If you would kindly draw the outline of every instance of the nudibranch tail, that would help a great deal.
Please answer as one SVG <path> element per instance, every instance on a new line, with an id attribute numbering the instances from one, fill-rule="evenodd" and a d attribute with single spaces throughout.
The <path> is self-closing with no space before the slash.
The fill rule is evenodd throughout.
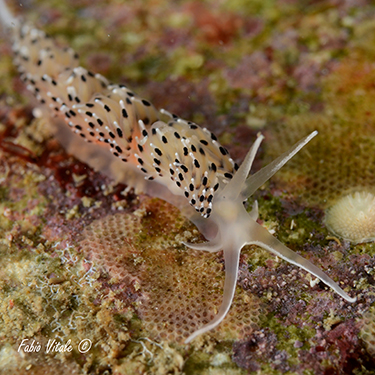
<path id="1" fill-rule="evenodd" d="M 319 133 L 315 131 L 310 134 L 298 142 L 290 149 L 277 158 L 265 167 L 260 170 L 256 173 L 248 178 L 245 184 L 241 193 L 244 199 L 244 200 L 253 195 L 254 192 L 260 187 L 269 179 L 298 152 L 313 138 Z"/>
<path id="2" fill-rule="evenodd" d="M 7 7 L 3 0 L 1 0 L 0 3 L 0 23 L 6 28 L 7 28 L 18 25 L 18 21 L 11 13 Z"/>

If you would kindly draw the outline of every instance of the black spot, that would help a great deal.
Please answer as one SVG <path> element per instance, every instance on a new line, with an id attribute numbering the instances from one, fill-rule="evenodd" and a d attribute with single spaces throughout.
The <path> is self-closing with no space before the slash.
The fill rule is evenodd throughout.
<path id="1" fill-rule="evenodd" d="M 120 138 L 124 137 L 123 136 L 123 133 L 121 129 L 120 128 L 116 128 L 117 133 Z"/>
<path id="2" fill-rule="evenodd" d="M 224 147 L 220 146 L 219 149 L 222 154 L 223 155 L 227 155 L 228 153 L 228 152 Z"/>
<path id="3" fill-rule="evenodd" d="M 156 129 L 154 127 L 152 130 L 152 134 L 155 135 L 156 133 Z"/>
<path id="4" fill-rule="evenodd" d="M 145 138 L 146 137 L 148 136 L 148 132 L 144 129 L 143 129 L 142 134 Z"/>
<path id="5" fill-rule="evenodd" d="M 207 208 L 207 212 L 206 210 L 207 214 L 207 215 L 211 215 L 209 214 L 213 211 L 212 210 L 211 208 Z M 207 216 L 207 217 L 208 217 L 209 216 Z"/>
<path id="6" fill-rule="evenodd" d="M 206 186 L 208 182 L 208 179 L 205 175 L 202 180 L 202 184 Z"/>
<path id="7" fill-rule="evenodd" d="M 71 94 L 68 94 L 68 97 L 69 101 L 73 101 L 73 96 L 72 98 Z"/>
<path id="8" fill-rule="evenodd" d="M 125 108 L 123 108 L 122 111 L 122 115 L 124 118 L 128 118 L 128 114 Z"/>
<path id="9" fill-rule="evenodd" d="M 184 165 L 181 165 L 180 168 L 185 172 L 183 173 L 187 173 L 188 172 L 188 168 Z"/>
<path id="10" fill-rule="evenodd" d="M 159 174 L 161 171 L 161 169 L 157 167 L 155 167 L 155 169 Z"/>
<path id="11" fill-rule="evenodd" d="M 161 164 L 160 160 L 159 160 L 155 158 L 153 159 L 156 164 L 159 165 Z"/>
<path id="12" fill-rule="evenodd" d="M 81 101 L 78 97 L 75 97 L 75 101 L 78 103 L 82 102 Z"/>
<path id="13" fill-rule="evenodd" d="M 196 147 L 193 145 L 191 145 L 191 150 L 194 152 L 196 152 Z"/>
<path id="14" fill-rule="evenodd" d="M 174 136 L 178 139 L 182 138 L 179 136 L 181 135 L 176 132 L 174 132 Z"/>
<path id="15" fill-rule="evenodd" d="M 57 86 L 57 82 L 55 80 L 51 80 L 52 85 Z"/>
<path id="16" fill-rule="evenodd" d="M 176 181 L 176 185 L 179 187 L 181 187 L 181 183 L 178 181 Z"/>
<path id="17" fill-rule="evenodd" d="M 138 148 L 140 152 L 143 152 L 143 147 L 139 144 L 138 143 Z"/>
<path id="18" fill-rule="evenodd" d="M 218 191 L 217 190 L 219 187 L 219 183 L 217 183 L 214 187 L 214 191 Z"/>
<path id="19" fill-rule="evenodd" d="M 185 180 L 184 179 L 183 175 L 181 174 L 183 173 L 179 173 L 178 176 L 181 181 Z"/>
<path id="20" fill-rule="evenodd" d="M 51 99 L 55 102 L 58 100 L 54 97 L 51 97 Z"/>
<path id="21" fill-rule="evenodd" d="M 163 134 L 162 139 L 163 143 L 167 144 L 168 143 L 167 139 Z"/>
<path id="22" fill-rule="evenodd" d="M 148 125 L 150 122 L 149 118 L 147 117 L 146 117 L 142 120 L 145 125 Z"/>
<path id="23" fill-rule="evenodd" d="M 142 103 L 146 106 L 148 107 L 152 105 L 146 100 L 142 99 Z"/>
<path id="24" fill-rule="evenodd" d="M 85 138 L 85 135 L 82 133 L 78 134 L 83 138 Z"/>
<path id="25" fill-rule="evenodd" d="M 82 130 L 82 127 L 80 125 L 76 125 L 75 128 L 79 130 Z"/>
<path id="26" fill-rule="evenodd" d="M 105 136 L 103 132 L 99 132 L 99 134 L 102 138 L 103 137 Z"/>
<path id="27" fill-rule="evenodd" d="M 160 156 L 162 156 L 162 153 L 160 149 L 159 148 L 155 148 L 155 152 Z"/>
<path id="28" fill-rule="evenodd" d="M 204 207 L 201 207 L 199 210 L 199 212 L 202 212 L 200 213 L 204 212 Z"/>
<path id="29" fill-rule="evenodd" d="M 190 124 L 190 129 L 197 129 L 198 127 L 198 126 L 194 124 Z"/>
<path id="30" fill-rule="evenodd" d="M 100 126 L 102 126 L 104 124 L 103 121 L 99 118 L 98 117 L 97 121 Z"/>
<path id="31" fill-rule="evenodd" d="M 80 56 L 76 53 L 74 53 L 74 57 L 73 55 L 74 59 L 78 59 L 79 57 Z"/>
<path id="32" fill-rule="evenodd" d="M 236 171 L 240 168 L 239 167 L 237 163 L 235 163 L 234 168 Z"/>
<path id="33" fill-rule="evenodd" d="M 209 195 L 207 199 L 208 203 L 210 203 L 212 201 L 213 197 L 212 193 L 211 195 Z"/>
<path id="34" fill-rule="evenodd" d="M 109 132 L 110 137 L 114 139 L 115 137 L 115 135 L 111 132 Z"/>
<path id="35" fill-rule="evenodd" d="M 224 176 L 229 179 L 232 179 L 233 177 L 233 175 L 231 174 L 226 172 L 225 174 L 224 172 Z"/>
<path id="36" fill-rule="evenodd" d="M 112 111 L 111 110 L 108 105 L 104 105 L 104 109 L 108 112 Z"/>
<path id="37" fill-rule="evenodd" d="M 88 122 L 88 124 L 93 130 L 95 126 L 92 122 Z"/>
<path id="38" fill-rule="evenodd" d="M 84 82 L 86 82 L 86 77 L 83 75 L 81 75 L 81 80 Z"/>
<path id="39" fill-rule="evenodd" d="M 70 114 L 67 112 L 66 111 L 65 115 L 67 118 L 71 118 Z"/>
<path id="40" fill-rule="evenodd" d="M 204 200 L 204 196 L 202 195 L 200 195 L 199 200 L 201 202 L 205 201 Z"/>
<path id="41" fill-rule="evenodd" d="M 139 169 L 144 173 L 147 173 L 147 170 L 143 168 Z"/>
<path id="42" fill-rule="evenodd" d="M 143 160 L 140 158 L 137 159 L 139 164 L 142 165 L 144 164 Z"/>
<path id="43" fill-rule="evenodd" d="M 86 111 L 86 115 L 90 117 L 94 116 L 93 115 L 92 112 L 88 111 Z"/>
<path id="44" fill-rule="evenodd" d="M 87 72 L 90 77 L 94 77 L 95 75 L 90 71 Z"/>
<path id="45" fill-rule="evenodd" d="M 204 145 L 208 145 L 208 142 L 205 140 L 200 140 L 200 144 L 201 143 Z"/>
<path id="46" fill-rule="evenodd" d="M 194 191 L 194 186 L 195 185 L 191 184 L 189 186 L 190 191 Z"/>
<path id="47" fill-rule="evenodd" d="M 184 194 L 187 199 L 189 197 L 189 193 L 186 191 L 185 190 Z"/>
<path id="48" fill-rule="evenodd" d="M 90 108 L 94 107 L 94 104 L 90 103 L 86 103 L 86 106 Z"/>
<path id="49" fill-rule="evenodd" d="M 117 151 L 121 154 L 122 153 L 122 149 L 118 146 L 115 147 Z"/>
<path id="50" fill-rule="evenodd" d="M 128 91 L 127 94 L 128 96 L 133 97 L 134 97 L 134 94 L 132 92 Z"/>
<path id="51" fill-rule="evenodd" d="M 187 156 L 188 154 L 188 148 L 186 147 L 183 148 L 184 156 Z"/>
<path id="52" fill-rule="evenodd" d="M 215 163 L 211 163 L 211 167 L 214 172 L 218 171 L 217 170 L 216 164 Z"/>
<path id="53" fill-rule="evenodd" d="M 194 164 L 196 168 L 200 168 L 200 165 L 197 159 L 194 159 Z"/>
<path id="54" fill-rule="evenodd" d="M 173 173 L 175 173 L 173 169 L 170 169 L 170 174 L 173 175 L 175 174 Z"/>
<path id="55" fill-rule="evenodd" d="M 215 141 L 217 141 L 217 137 L 212 133 L 211 134 L 211 139 Z"/>
<path id="56" fill-rule="evenodd" d="M 205 155 L 205 151 L 201 148 L 199 148 L 199 151 L 201 155 Z"/>
<path id="57" fill-rule="evenodd" d="M 95 135 L 95 133 L 94 132 L 90 132 L 89 134 L 94 137 Z"/>
<path id="58" fill-rule="evenodd" d="M 192 199 L 191 202 L 192 205 L 195 205 L 196 204 L 196 200 L 194 199 Z"/>
<path id="59" fill-rule="evenodd" d="M 127 104 L 131 105 L 132 103 L 130 99 L 128 98 L 126 98 L 126 100 Z"/>
<path id="60" fill-rule="evenodd" d="M 76 113 L 72 110 L 69 111 L 69 112 L 72 116 L 76 116 Z"/>
<path id="61" fill-rule="evenodd" d="M 41 66 L 42 62 L 42 60 L 38 60 L 37 65 L 40 66 Z"/>

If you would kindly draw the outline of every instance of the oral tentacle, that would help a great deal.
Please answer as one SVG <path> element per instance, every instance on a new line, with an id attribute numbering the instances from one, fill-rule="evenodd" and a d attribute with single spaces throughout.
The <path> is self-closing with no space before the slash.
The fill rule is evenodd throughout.
<path id="1" fill-rule="evenodd" d="M 308 136 L 304 138 L 294 145 L 294 146 L 272 162 L 247 179 L 241 192 L 244 201 L 249 197 L 260 187 L 268 180 L 288 161 L 298 152 L 313 138 L 319 133 L 315 131 Z"/>
<path id="2" fill-rule="evenodd" d="M 342 297 L 349 302 L 353 303 L 357 299 L 351 297 L 339 287 L 337 283 L 335 282 L 320 269 L 309 261 L 287 247 L 274 237 L 264 228 L 255 222 L 251 224 L 251 240 L 247 244 L 253 244 L 264 248 L 285 260 L 305 270 L 321 280 L 324 283 L 331 288 Z"/>
<path id="3" fill-rule="evenodd" d="M 215 316 L 213 320 L 196 331 L 185 340 L 185 344 L 190 342 L 199 335 L 211 330 L 220 324 L 227 314 L 231 306 L 235 292 L 238 274 L 238 269 L 240 253 L 242 246 L 238 246 L 235 242 L 231 247 L 224 247 L 225 273 L 225 278 L 223 298 L 221 305 L 218 312 Z"/>

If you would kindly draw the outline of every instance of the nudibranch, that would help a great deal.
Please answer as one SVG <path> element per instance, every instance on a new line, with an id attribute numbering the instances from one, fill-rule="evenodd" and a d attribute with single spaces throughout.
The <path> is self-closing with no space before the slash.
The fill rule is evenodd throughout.
<path id="1" fill-rule="evenodd" d="M 102 75 L 93 73 L 79 66 L 77 54 L 71 48 L 60 48 L 41 31 L 14 18 L 5 5 L 4 0 L 0 0 L 0 20 L 12 34 L 13 40 L 14 61 L 27 87 L 45 107 L 49 108 L 56 118 L 56 133 L 69 152 L 91 165 L 138 190 L 163 199 L 175 205 L 193 222 L 209 242 L 200 244 L 184 243 L 188 248 L 212 252 L 223 250 L 225 263 L 225 280 L 222 304 L 213 320 L 193 333 L 186 341 L 186 344 L 199 335 L 212 329 L 224 319 L 231 305 L 235 290 L 241 249 L 248 244 L 254 244 L 264 248 L 291 263 L 313 274 L 349 302 L 357 301 L 345 292 L 330 278 L 317 267 L 282 244 L 257 222 L 258 208 L 256 202 L 250 214 L 246 210 L 243 203 L 305 145 L 316 135 L 316 131 L 307 136 L 267 166 L 249 177 L 250 170 L 257 151 L 264 137 L 259 135 L 239 168 L 211 132 L 164 110 L 158 110 L 148 101 L 138 96 L 124 85 L 110 84 Z"/>

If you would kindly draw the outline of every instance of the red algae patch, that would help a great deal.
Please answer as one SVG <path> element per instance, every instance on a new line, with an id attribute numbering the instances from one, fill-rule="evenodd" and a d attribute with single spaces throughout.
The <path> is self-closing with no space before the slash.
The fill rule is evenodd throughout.
<path id="1" fill-rule="evenodd" d="M 112 278 L 110 282 L 119 283 L 137 296 L 135 304 L 144 327 L 151 337 L 172 341 L 181 341 L 213 318 L 221 302 L 223 290 L 224 278 L 223 264 L 220 255 L 190 250 L 181 245 L 181 241 L 191 240 L 195 230 L 179 215 L 177 210 L 165 202 L 155 199 L 147 199 L 138 210 L 130 214 L 115 214 L 93 222 L 83 233 L 84 237 L 80 244 L 81 248 L 91 259 L 97 267 L 102 267 Z M 234 339 L 243 337 L 257 326 L 260 313 L 260 303 L 258 298 L 241 290 L 236 293 L 229 315 L 220 326 L 209 335 L 219 339 Z"/>

